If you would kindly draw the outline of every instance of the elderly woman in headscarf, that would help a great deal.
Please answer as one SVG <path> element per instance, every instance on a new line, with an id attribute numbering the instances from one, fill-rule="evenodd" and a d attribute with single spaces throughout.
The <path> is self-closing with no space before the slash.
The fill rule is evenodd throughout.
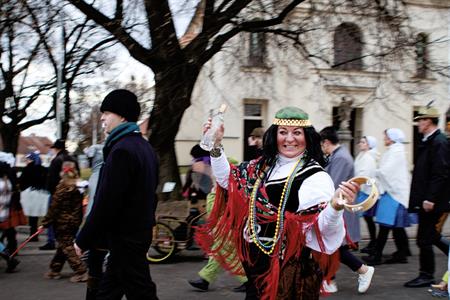
<path id="1" fill-rule="evenodd" d="M 375 178 L 375 170 L 376 170 L 379 157 L 379 153 L 378 153 L 376 148 L 377 142 L 376 138 L 372 136 L 363 136 L 360 140 L 358 144 L 360 152 L 355 159 L 354 165 L 355 171 L 355 176 L 365 176 L 371 178 Z M 376 226 L 373 219 L 375 213 L 376 205 L 370 209 L 362 214 L 366 222 L 369 231 L 370 237 L 370 242 L 365 248 L 361 249 L 361 252 L 371 254 L 374 249 L 376 241 Z M 363 185 L 358 195 L 357 202 L 363 199 L 366 199 L 370 191 L 369 192 L 370 187 Z"/>
<path id="2" fill-rule="evenodd" d="M 410 173 L 408 167 L 408 163 L 403 143 L 405 139 L 403 131 L 397 128 L 389 128 L 384 131 L 384 144 L 388 148 L 381 158 L 379 166 L 376 172 L 376 178 L 381 195 L 378 204 L 376 214 L 376 221 L 379 225 L 379 233 L 377 239 L 374 254 L 363 258 L 368 264 L 377 265 L 383 263 L 382 259 L 382 253 L 387 240 L 388 234 L 392 230 L 397 250 L 390 259 L 386 260 L 384 263 L 407 263 L 407 256 L 409 252 L 408 238 L 404 227 L 410 227 L 408 209 L 410 186 Z"/>
<path id="3" fill-rule="evenodd" d="M 22 173 L 19 179 L 19 183 L 21 191 L 21 202 L 25 215 L 28 216 L 30 228 L 30 235 L 37 231 L 38 218 L 43 216 L 47 213 L 49 193 L 46 190 L 47 169 L 41 165 L 41 160 L 38 152 L 31 152 L 25 157 L 27 164 Z M 38 241 L 38 236 L 34 236 L 30 241 Z"/>

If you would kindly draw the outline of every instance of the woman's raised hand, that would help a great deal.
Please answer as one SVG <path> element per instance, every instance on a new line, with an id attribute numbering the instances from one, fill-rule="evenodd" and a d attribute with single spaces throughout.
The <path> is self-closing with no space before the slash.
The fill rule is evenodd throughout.
<path id="1" fill-rule="evenodd" d="M 344 208 L 344 204 L 353 204 L 356 198 L 356 196 L 360 188 L 360 187 L 357 183 L 353 182 L 342 182 L 339 186 L 339 187 L 336 191 L 332 200 L 332 205 L 336 210 L 340 210 Z"/>
<path id="2" fill-rule="evenodd" d="M 202 134 L 204 135 L 211 127 L 212 122 L 212 118 L 210 117 L 209 117 L 206 123 L 203 124 L 203 129 Z"/>
<path id="3" fill-rule="evenodd" d="M 224 126 L 222 123 L 219 128 L 216 131 L 214 135 L 214 146 L 217 146 L 221 144 L 224 134 Z M 203 126 L 203 134 L 204 134 L 211 128 L 212 124 L 212 119 L 210 118 L 209 117 L 207 121 Z"/>

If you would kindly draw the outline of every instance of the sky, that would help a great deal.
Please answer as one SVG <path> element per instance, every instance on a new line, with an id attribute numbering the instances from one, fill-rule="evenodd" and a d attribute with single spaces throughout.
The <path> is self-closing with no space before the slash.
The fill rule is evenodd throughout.
<path id="1" fill-rule="evenodd" d="M 131 57 L 126 49 L 122 45 L 117 45 L 110 51 L 114 51 L 117 60 L 113 63 L 113 67 L 117 70 L 117 74 L 114 74 L 119 82 L 123 82 L 124 85 L 128 83 L 133 75 L 137 78 L 141 78 L 145 76 L 147 78 L 153 78 L 153 74 L 148 67 L 140 63 Z M 183 34 L 187 27 L 195 9 L 198 0 L 169 0 L 169 4 L 174 15 L 174 20 L 177 33 L 179 37 Z M 57 139 L 56 124 L 55 120 L 45 121 L 43 124 L 34 126 L 22 132 L 22 135 L 27 136 L 33 134 L 41 136 L 46 136 L 53 140 Z M 36 107 L 35 110 L 37 114 L 42 115 L 42 108 Z M 104 97 L 109 91 L 100 94 Z M 100 103 L 102 98 L 96 100 Z"/>

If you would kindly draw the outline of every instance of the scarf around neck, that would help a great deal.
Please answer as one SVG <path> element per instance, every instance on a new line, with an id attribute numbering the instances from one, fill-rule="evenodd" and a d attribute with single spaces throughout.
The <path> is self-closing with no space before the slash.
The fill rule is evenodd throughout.
<path id="1" fill-rule="evenodd" d="M 107 156 L 108 158 L 109 153 L 112 148 L 113 144 L 122 137 L 131 133 L 138 133 L 140 132 L 139 128 L 137 124 L 133 122 L 127 122 L 121 124 L 112 130 L 105 142 L 105 145 L 103 149 L 103 161 L 106 161 Z"/>

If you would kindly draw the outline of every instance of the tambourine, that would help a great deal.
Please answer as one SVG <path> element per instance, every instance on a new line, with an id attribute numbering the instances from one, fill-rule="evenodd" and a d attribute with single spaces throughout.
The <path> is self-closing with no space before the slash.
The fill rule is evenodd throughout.
<path id="1" fill-rule="evenodd" d="M 379 197 L 379 192 L 374 179 L 367 177 L 363 176 L 359 176 L 351 179 L 347 182 L 354 182 L 360 185 L 366 184 L 371 187 L 370 195 L 363 201 L 357 204 L 349 204 L 345 203 L 344 199 L 342 199 L 342 195 L 339 197 L 344 201 L 343 206 L 349 211 L 354 213 L 359 212 L 363 212 L 368 210 L 374 206 Z"/>

